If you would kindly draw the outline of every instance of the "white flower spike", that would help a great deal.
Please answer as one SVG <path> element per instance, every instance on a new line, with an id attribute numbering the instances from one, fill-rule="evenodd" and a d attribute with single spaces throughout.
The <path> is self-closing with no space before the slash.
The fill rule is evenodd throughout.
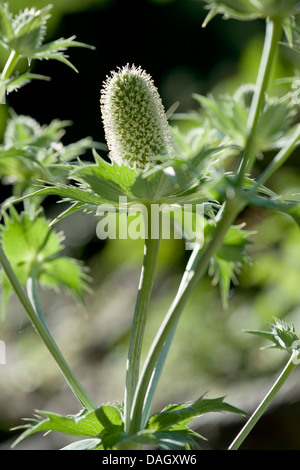
<path id="1" fill-rule="evenodd" d="M 109 156 L 112 161 L 118 164 L 123 164 L 136 169 L 146 169 L 150 163 L 158 162 L 160 156 L 173 158 L 173 150 L 170 131 L 162 101 L 151 77 L 143 69 L 128 65 L 109 75 L 101 92 L 101 110 L 106 140 L 110 152 Z"/>

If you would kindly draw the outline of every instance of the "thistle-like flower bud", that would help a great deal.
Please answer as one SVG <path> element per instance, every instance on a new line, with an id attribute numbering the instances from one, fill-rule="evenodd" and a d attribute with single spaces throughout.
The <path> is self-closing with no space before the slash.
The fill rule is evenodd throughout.
<path id="1" fill-rule="evenodd" d="M 151 77 L 143 69 L 128 65 L 110 75 L 105 83 L 101 93 L 101 109 L 106 140 L 110 152 L 109 156 L 112 161 L 118 164 L 123 164 L 138 169 L 145 169 L 149 164 L 159 161 L 160 156 L 173 158 L 173 150 L 170 131 L 163 105 L 160 97 Z"/>
<path id="2" fill-rule="evenodd" d="M 234 18 L 240 20 L 251 20 L 257 18 L 281 18 L 282 22 L 286 18 L 300 14 L 299 0 L 203 0 L 211 11 L 204 23 L 205 26 L 208 22 L 217 12 L 223 14 L 227 18 Z"/>

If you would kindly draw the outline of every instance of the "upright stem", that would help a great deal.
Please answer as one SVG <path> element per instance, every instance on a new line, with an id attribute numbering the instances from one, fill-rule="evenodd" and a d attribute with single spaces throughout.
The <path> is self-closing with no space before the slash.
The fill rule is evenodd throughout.
<path id="1" fill-rule="evenodd" d="M 245 425 L 229 447 L 228 450 L 237 450 L 243 442 L 258 421 L 271 403 L 278 392 L 289 376 L 297 366 L 299 364 L 298 355 L 298 351 L 293 351 L 291 357 L 286 366 L 270 390 Z"/>
<path id="2" fill-rule="evenodd" d="M 41 319 L 39 310 L 36 311 L 28 296 L 23 289 L 11 267 L 11 266 L 0 244 L 0 262 L 11 284 L 21 303 L 25 309 L 36 331 L 39 335 L 59 367 L 67 382 L 75 395 L 82 405 L 89 410 L 95 410 L 97 407 L 89 397 L 77 379 L 68 365 L 45 324 L 44 320 Z M 34 283 L 28 282 L 27 287 L 36 306 L 36 298 L 34 290 Z"/>
<path id="3" fill-rule="evenodd" d="M 130 425 L 130 417 L 133 400 L 139 378 L 140 362 L 143 339 L 149 305 L 155 274 L 160 242 L 160 238 L 152 239 L 151 234 L 151 205 L 149 205 L 145 219 L 147 227 L 148 236 L 146 235 L 144 247 L 144 256 L 136 302 L 132 325 L 127 364 L 126 378 L 125 399 L 125 430 L 128 430 Z"/>
<path id="4" fill-rule="evenodd" d="M 12 73 L 16 64 L 17 63 L 19 59 L 19 55 L 17 52 L 13 50 L 10 54 L 8 58 L 4 68 L 1 75 L 1 79 L 4 80 L 8 79 Z"/>
<path id="5" fill-rule="evenodd" d="M 143 414 L 144 401 L 151 378 L 162 353 L 165 353 L 164 348 L 166 343 L 173 335 L 181 314 L 188 300 L 206 271 L 212 256 L 220 247 L 229 228 L 234 221 L 237 215 L 245 203 L 235 200 L 228 200 L 226 204 L 222 215 L 216 227 L 214 236 L 208 246 L 204 249 L 194 250 L 183 277 L 176 296 L 155 338 L 153 342 L 145 363 L 137 388 L 136 394 L 133 402 L 130 431 L 132 433 L 138 432 L 141 428 L 144 419 Z"/>
<path id="6" fill-rule="evenodd" d="M 256 85 L 256 90 L 253 97 L 250 109 L 246 132 L 246 145 L 243 153 L 243 157 L 241 163 L 238 173 L 238 181 L 240 184 L 243 180 L 245 173 L 250 172 L 255 161 L 256 151 L 256 138 L 258 123 L 264 100 L 264 95 L 266 91 L 278 45 L 282 28 L 280 19 L 274 18 L 276 19 L 269 19 L 266 26 L 266 30 L 264 46 L 261 59 Z"/>

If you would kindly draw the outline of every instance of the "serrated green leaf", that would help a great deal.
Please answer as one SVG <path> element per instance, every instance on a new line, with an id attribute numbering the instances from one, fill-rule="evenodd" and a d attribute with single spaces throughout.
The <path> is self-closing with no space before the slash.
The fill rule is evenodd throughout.
<path id="1" fill-rule="evenodd" d="M 32 51 L 28 57 L 35 59 L 41 60 L 45 59 L 50 60 L 56 60 L 61 62 L 73 69 L 76 72 L 78 72 L 77 68 L 72 64 L 68 58 L 64 53 L 65 50 L 70 47 L 83 47 L 91 49 L 94 49 L 94 47 L 74 40 L 75 36 L 66 39 L 62 38 L 41 46 Z"/>
<path id="2" fill-rule="evenodd" d="M 79 188 L 74 186 L 70 186 L 61 184 L 56 184 L 56 185 L 45 187 L 19 198 L 17 197 L 2 204 L 2 210 L 6 209 L 13 204 L 20 202 L 33 197 L 44 197 L 50 195 L 55 195 L 61 197 L 65 201 L 69 202 L 73 204 L 78 203 L 82 204 L 81 208 L 89 208 L 95 211 L 97 211 L 98 206 L 104 204 L 112 204 L 111 201 L 106 200 L 95 194 Z"/>
<path id="3" fill-rule="evenodd" d="M 25 73 L 18 75 L 7 80 L 6 85 L 7 94 L 8 94 L 19 89 L 33 80 L 40 80 L 49 81 L 50 77 L 38 74 L 31 73 L 29 72 L 25 72 Z"/>
<path id="4" fill-rule="evenodd" d="M 58 39 L 46 44 L 41 45 L 38 49 L 35 50 L 34 55 L 35 57 L 40 59 L 43 58 L 50 58 L 54 54 L 60 54 L 66 50 L 70 47 L 81 47 L 90 49 L 94 49 L 94 47 L 81 42 L 75 41 L 76 36 L 73 36 L 67 39 L 63 38 Z"/>
<path id="5" fill-rule="evenodd" d="M 120 166 L 116 164 L 110 164 L 99 158 L 96 164 L 90 165 L 82 165 L 74 169 L 70 174 L 70 178 L 78 182 L 82 183 L 82 187 L 84 187 L 106 200 L 114 203 L 118 203 L 120 197 L 126 197 L 131 198 L 130 187 L 136 176 L 136 172 L 125 166 Z"/>
<path id="6" fill-rule="evenodd" d="M 27 437 L 39 432 L 55 431 L 76 436 L 89 437 L 101 439 L 101 443 L 106 438 L 108 443 L 114 436 L 123 431 L 124 425 L 119 411 L 114 406 L 104 405 L 93 411 L 88 412 L 84 411 L 76 415 L 66 416 L 46 411 L 37 411 L 38 414 L 37 419 L 28 424 L 19 427 L 18 429 L 26 429 L 17 439 L 14 444 L 15 446 Z"/>
<path id="7" fill-rule="evenodd" d="M 206 399 L 202 397 L 192 403 L 188 403 L 180 405 L 170 405 L 160 412 L 150 417 L 147 425 L 147 429 L 158 431 L 171 429 L 176 425 L 186 426 L 189 422 L 202 415 L 211 412 L 230 412 L 244 414 L 244 412 L 235 407 L 224 402 L 224 397 L 213 399 Z"/>
<path id="8" fill-rule="evenodd" d="M 26 438 L 38 432 L 55 431 L 77 436 L 83 436 L 94 437 L 98 435 L 103 431 L 104 427 L 98 419 L 94 411 L 89 412 L 80 416 L 63 416 L 58 414 L 45 411 L 38 411 L 37 420 L 31 424 L 29 424 L 19 427 L 26 429 L 15 442 L 14 447 Z M 47 418 L 43 418 L 44 415 Z"/>

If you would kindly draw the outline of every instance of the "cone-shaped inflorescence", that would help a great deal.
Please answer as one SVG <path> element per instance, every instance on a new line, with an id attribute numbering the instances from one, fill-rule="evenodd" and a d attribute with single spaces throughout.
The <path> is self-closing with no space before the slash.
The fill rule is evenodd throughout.
<path id="1" fill-rule="evenodd" d="M 110 75 L 105 83 L 101 93 L 101 109 L 106 140 L 110 152 L 109 157 L 114 162 L 138 169 L 146 169 L 149 164 L 158 162 L 161 156 L 172 158 L 173 151 L 169 126 L 161 99 L 151 77 L 140 68 L 128 65 Z"/>

